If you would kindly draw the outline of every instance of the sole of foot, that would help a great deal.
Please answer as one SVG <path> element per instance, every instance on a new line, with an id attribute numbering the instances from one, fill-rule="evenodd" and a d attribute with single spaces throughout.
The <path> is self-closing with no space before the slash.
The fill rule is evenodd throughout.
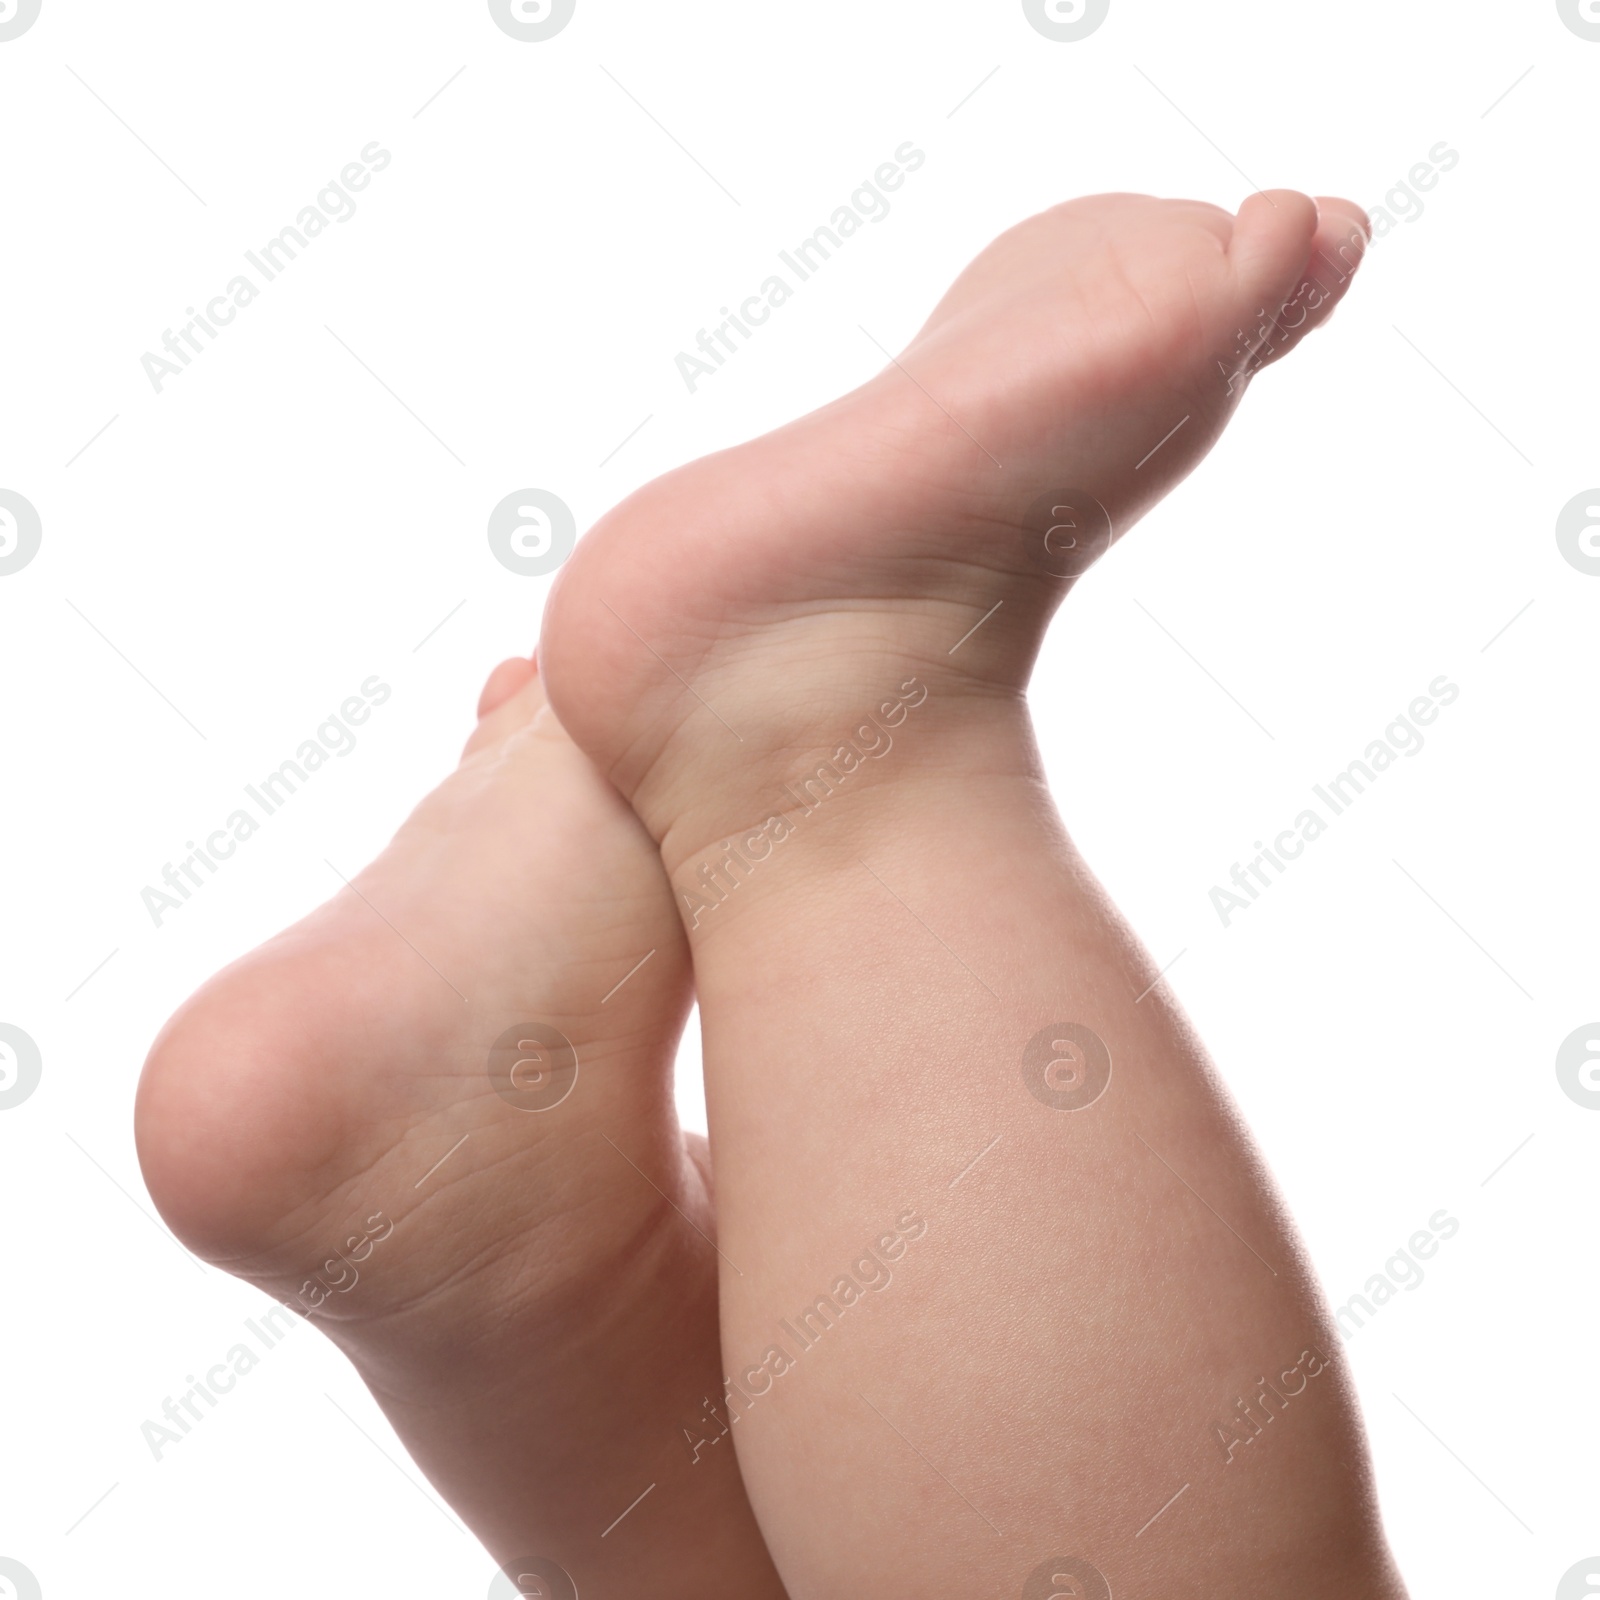
<path id="1" fill-rule="evenodd" d="M 351 1357 L 420 1465 L 499 1560 L 553 1559 L 587 1589 L 644 1580 L 682 1594 L 780 1594 L 728 1452 L 690 1472 L 680 1424 L 721 1392 L 717 1353 L 715 1232 L 704 1144 L 681 1133 L 672 1099 L 671 1059 L 689 1004 L 688 958 L 653 844 L 624 801 L 561 731 L 531 661 L 507 661 L 490 677 L 462 763 L 414 812 L 385 851 L 327 904 L 210 980 L 169 1022 L 151 1050 L 139 1089 L 135 1128 L 147 1184 L 168 1224 L 197 1253 L 310 1318 Z M 605 1528 L 653 1480 L 661 1485 L 611 1537 Z"/>

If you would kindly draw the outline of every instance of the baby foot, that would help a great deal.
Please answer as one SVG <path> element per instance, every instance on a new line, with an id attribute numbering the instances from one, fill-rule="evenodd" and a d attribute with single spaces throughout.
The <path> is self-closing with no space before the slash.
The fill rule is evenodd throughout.
<path id="1" fill-rule="evenodd" d="M 566 1569 L 583 1593 L 781 1595 L 729 1451 L 687 1452 L 682 1424 L 720 1395 L 714 1227 L 703 1143 L 687 1144 L 672 1107 L 671 1058 L 690 998 L 685 946 L 652 843 L 626 805 L 559 728 L 530 661 L 509 661 L 491 676 L 461 766 L 420 805 L 379 858 L 322 908 L 213 978 L 167 1024 L 148 1058 L 137 1102 L 137 1139 L 147 1183 L 164 1217 L 189 1247 L 311 1318 L 351 1357 L 423 1469 L 502 1562 L 537 1555 Z M 602 1533 L 652 1481 L 657 1487 L 603 1543 Z"/>
<path id="2" fill-rule="evenodd" d="M 677 470 L 640 491 L 597 524 L 561 573 L 547 617 L 540 657 L 563 723 L 632 799 L 673 865 L 750 821 L 752 785 L 775 793 L 800 757 L 828 744 L 913 677 L 935 697 L 925 720 L 1017 701 L 1048 616 L 1087 565 L 1191 469 L 1219 436 L 1253 374 L 1327 319 L 1347 288 L 1368 238 L 1365 214 L 1351 203 L 1280 191 L 1253 195 L 1235 216 L 1207 204 L 1114 194 L 1062 204 L 1005 233 L 964 271 L 901 356 L 854 393 L 779 431 Z"/>

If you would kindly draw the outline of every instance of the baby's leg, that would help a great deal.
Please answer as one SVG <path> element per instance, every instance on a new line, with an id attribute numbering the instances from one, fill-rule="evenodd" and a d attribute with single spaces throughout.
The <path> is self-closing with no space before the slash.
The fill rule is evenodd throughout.
<path id="1" fill-rule="evenodd" d="M 893 369 L 814 417 L 662 480 L 611 515 L 568 563 L 546 624 L 545 662 L 562 719 L 621 783 L 661 843 L 693 941 L 719 1177 L 724 1347 L 732 1424 L 751 1497 L 784 1581 L 798 1600 L 855 1592 L 936 1597 L 1176 1594 L 1251 1600 L 1400 1595 L 1378 1524 L 1353 1393 L 1306 1262 L 1244 1128 L 1153 968 L 1067 841 L 1045 791 L 1021 697 L 1043 624 L 1073 577 L 1201 456 L 1225 423 L 1250 372 L 1328 314 L 1364 238 L 1354 209 L 1280 191 L 1240 213 L 1121 195 L 1061 207 L 1011 232 L 969 269 Z M 1100 762 L 1081 781 L 1116 781 Z"/>
<path id="2" fill-rule="evenodd" d="M 199 1253 L 311 1317 L 351 1358 L 421 1467 L 506 1569 L 506 1594 L 782 1597 L 727 1445 L 687 1457 L 680 1419 L 718 1386 L 715 1229 L 702 1150 L 686 1146 L 671 1103 L 671 1058 L 690 995 L 687 953 L 655 851 L 633 814 L 555 724 L 529 661 L 497 669 L 461 767 L 419 807 L 385 852 L 327 905 L 210 981 L 167 1026 L 152 1052 L 139 1093 L 137 1135 L 148 1186 L 174 1230 Z"/>
<path id="3" fill-rule="evenodd" d="M 1024 1581 L 1047 1557 L 1072 1556 L 1101 1571 L 1114 1592 L 1244 1597 L 1392 1595 L 1350 1384 L 1305 1257 L 1230 1101 L 1154 969 L 1058 827 L 1015 711 L 977 738 L 940 712 L 934 690 L 901 727 L 907 769 L 817 809 L 754 875 L 702 921 L 695 948 L 723 1174 L 723 1247 L 742 1273 L 723 1280 L 724 1349 L 745 1475 L 780 1570 L 796 1596 L 838 1594 L 853 1572 L 864 1590 L 935 1595 L 1101 1595 L 1086 1574 L 1057 1561 L 1034 1591 Z M 929 771 L 929 747 L 981 777 Z"/>

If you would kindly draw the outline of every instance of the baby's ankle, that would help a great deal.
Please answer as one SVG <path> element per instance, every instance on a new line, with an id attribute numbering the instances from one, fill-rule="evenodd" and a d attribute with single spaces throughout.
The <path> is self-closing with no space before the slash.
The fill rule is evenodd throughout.
<path id="1" fill-rule="evenodd" d="M 926 685 L 912 675 L 832 740 L 815 744 L 805 755 L 750 763 L 744 772 L 699 792 L 662 834 L 662 848 L 680 913 L 692 936 L 729 926 L 744 909 L 787 896 L 803 884 L 814 887 L 836 872 L 855 874 L 892 842 L 897 849 L 949 837 L 950 830 L 981 827 L 981 813 L 1005 796 L 1035 793 L 1039 777 L 1031 731 L 1020 700 L 934 698 Z"/>

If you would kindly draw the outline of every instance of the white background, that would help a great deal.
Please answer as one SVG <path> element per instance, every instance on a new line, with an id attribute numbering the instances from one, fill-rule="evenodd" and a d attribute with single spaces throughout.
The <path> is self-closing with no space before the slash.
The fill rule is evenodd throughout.
<path id="1" fill-rule="evenodd" d="M 1563 1571 L 1600 1551 L 1593 1350 L 1599 1115 L 1562 1094 L 1553 1067 L 1560 1040 L 1595 1017 L 1594 638 L 1600 583 L 1561 558 L 1556 514 L 1600 477 L 1596 456 L 1593 118 L 1600 49 L 1564 26 L 1554 0 L 1423 6 L 1119 0 L 1091 39 L 1049 43 L 1012 0 L 676 6 L 585 0 L 558 39 L 515 43 L 479 4 L 44 4 L 39 22 L 0 50 L 0 478 L 41 513 L 41 554 L 0 584 L 0 680 L 5 686 L 0 1016 L 39 1042 L 43 1084 L 0 1120 L 0 1551 L 33 1569 L 49 1600 L 116 1588 L 165 1595 L 484 1594 L 492 1564 L 424 1493 L 375 1406 L 332 1348 L 301 1329 L 158 1465 L 139 1425 L 230 1346 L 260 1297 L 198 1267 L 152 1221 L 131 1146 L 131 1101 L 143 1050 L 166 1015 L 210 972 L 327 896 L 453 762 L 488 667 L 533 643 L 546 584 L 498 566 L 484 536 L 489 509 L 520 486 L 557 492 L 585 526 L 626 491 L 677 462 L 757 433 L 865 379 L 910 334 L 954 272 L 998 230 L 1057 199 L 1114 188 L 1236 203 L 1257 183 L 1342 193 L 1374 206 L 1441 140 L 1461 159 L 1374 253 L 1331 330 L 1259 382 L 1213 458 L 1080 587 L 1054 632 L 1033 687 L 1042 740 L 1066 820 L 1190 1010 L 1266 1149 L 1334 1301 L 1345 1301 L 1440 1207 L 1461 1222 L 1417 1289 L 1399 1294 L 1351 1341 L 1393 1540 L 1416 1593 L 1553 1593 Z M 159 931 L 138 894 L 374 672 L 395 689 L 350 756 L 334 762 Z M 893 203 L 692 397 L 672 360 L 908 138 L 928 153 Z M 1441 673 L 1461 687 L 1417 756 L 1399 761 L 1261 900 L 1224 929 L 1207 895 Z M 393 153 L 390 168 L 162 394 L 139 362 L 373 139 Z M 693 1060 L 680 1089 L 700 1120 Z"/>

